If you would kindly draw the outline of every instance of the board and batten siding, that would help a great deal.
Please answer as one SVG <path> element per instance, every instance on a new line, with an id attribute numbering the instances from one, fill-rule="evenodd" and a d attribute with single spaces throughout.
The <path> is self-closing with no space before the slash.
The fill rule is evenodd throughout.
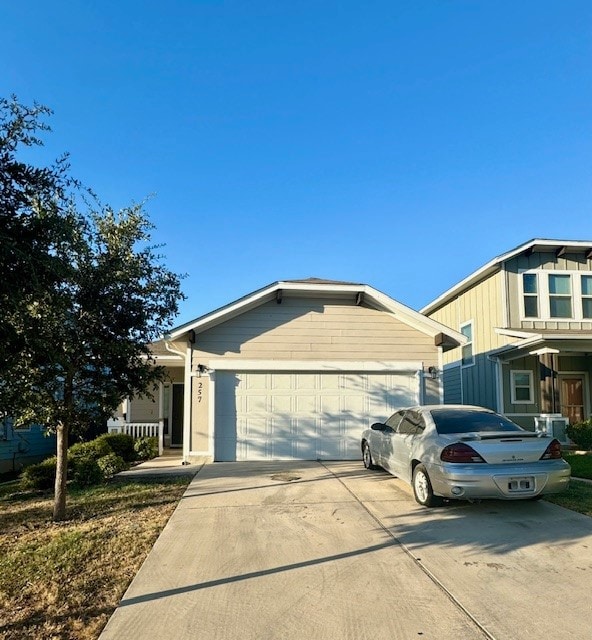
<path id="1" fill-rule="evenodd" d="M 495 333 L 494 328 L 504 326 L 504 318 L 505 310 L 502 291 L 503 278 L 502 273 L 498 272 L 464 292 L 459 296 L 430 314 L 431 318 L 460 332 L 461 325 L 473 321 L 473 351 L 475 355 L 489 352 L 507 344 L 507 339 Z M 461 348 L 455 348 L 443 354 L 444 365 L 461 361 Z"/>
<path id="2" fill-rule="evenodd" d="M 496 366 L 486 357 L 491 351 L 507 344 L 508 339 L 495 333 L 494 328 L 503 326 L 505 312 L 503 292 L 503 275 L 497 272 L 464 292 L 459 296 L 430 314 L 430 318 L 459 331 L 464 323 L 472 322 L 473 334 L 473 347 L 474 365 L 460 367 L 462 351 L 460 347 L 442 354 L 445 369 L 444 388 L 444 402 L 451 403 L 475 404 L 497 409 L 496 380 Z"/>
<path id="3" fill-rule="evenodd" d="M 592 258 L 587 259 L 583 253 L 569 254 L 560 257 L 556 257 L 555 253 L 545 252 L 534 252 L 530 255 L 520 255 L 506 262 L 506 268 L 509 296 L 510 318 L 510 326 L 517 327 L 527 330 L 531 329 L 550 330 L 575 330 L 592 331 L 592 322 L 576 322 L 570 321 L 566 322 L 535 320 L 521 320 L 521 311 L 523 303 L 521 296 L 521 286 L 520 282 L 521 272 L 529 270 L 585 272 L 592 272 Z"/>
<path id="4" fill-rule="evenodd" d="M 422 361 L 425 366 L 438 365 L 438 351 L 434 344 L 434 338 L 402 322 L 388 313 L 347 301 L 325 303 L 321 300 L 298 298 L 285 298 L 280 305 L 274 301 L 269 302 L 198 335 L 194 351 L 193 365 L 200 363 L 206 364 L 210 358 L 228 357 L 235 359 L 295 360 L 402 361 Z"/>

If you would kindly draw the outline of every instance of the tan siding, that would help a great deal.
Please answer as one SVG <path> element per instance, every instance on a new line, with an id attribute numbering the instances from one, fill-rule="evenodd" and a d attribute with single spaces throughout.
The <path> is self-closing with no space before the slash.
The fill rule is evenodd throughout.
<path id="1" fill-rule="evenodd" d="M 156 400 L 153 400 L 147 397 L 136 397 L 130 403 L 130 414 L 127 418 L 129 422 L 157 422 L 159 418 L 158 404 Z M 157 400 L 158 396 L 156 393 L 155 397 Z"/>
<path id="2" fill-rule="evenodd" d="M 345 300 L 336 304 L 324 304 L 322 300 L 293 299 L 287 298 L 280 304 L 270 302 L 198 335 L 194 355 L 194 361 L 206 364 L 208 358 L 225 356 L 230 358 L 291 360 L 421 360 L 428 366 L 437 363 L 437 352 L 433 337 L 424 334 L 386 313 L 364 306 L 358 306 Z"/>
<path id="3" fill-rule="evenodd" d="M 495 333 L 494 328 L 503 326 L 505 310 L 503 306 L 502 288 L 503 278 L 502 272 L 498 273 L 476 285 L 429 316 L 443 324 L 457 330 L 466 322 L 473 321 L 473 351 L 475 355 L 493 350 L 507 344 L 507 339 Z M 444 364 L 460 361 L 460 347 L 444 354 Z"/>
<path id="4" fill-rule="evenodd" d="M 137 397 L 132 399 L 129 404 L 129 414 L 127 417 L 127 422 L 157 422 L 160 416 L 158 400 L 159 400 L 159 392 L 158 387 L 153 392 L 154 400 L 147 397 Z M 167 379 L 165 382 L 184 383 L 184 369 L 180 367 L 167 368 Z M 122 416 L 122 407 L 120 406 L 116 415 Z"/>

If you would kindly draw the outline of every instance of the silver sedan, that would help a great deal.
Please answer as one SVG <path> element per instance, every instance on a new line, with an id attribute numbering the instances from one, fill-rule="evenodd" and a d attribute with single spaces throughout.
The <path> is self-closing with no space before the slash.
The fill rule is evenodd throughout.
<path id="1" fill-rule="evenodd" d="M 362 433 L 361 447 L 364 464 L 368 469 L 380 467 L 412 485 L 417 503 L 430 507 L 440 505 L 443 499 L 536 499 L 545 494 L 563 491 L 569 484 L 572 468 L 562 459 L 560 442 L 548 436 L 525 430 L 506 418 L 488 409 L 463 405 L 434 405 L 400 409 L 384 423 L 376 423 Z"/>

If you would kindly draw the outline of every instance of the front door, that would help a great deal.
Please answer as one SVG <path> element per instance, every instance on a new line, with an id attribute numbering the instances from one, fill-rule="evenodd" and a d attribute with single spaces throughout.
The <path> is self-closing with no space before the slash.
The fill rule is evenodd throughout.
<path id="1" fill-rule="evenodd" d="M 569 375 L 560 376 L 560 406 L 561 414 L 569 419 L 570 424 L 581 422 L 585 419 L 585 400 L 584 387 L 585 377 L 581 374 L 573 374 Z"/>
<path id="2" fill-rule="evenodd" d="M 183 428 L 184 406 L 184 384 L 173 384 L 172 389 L 172 405 L 171 428 L 171 447 L 182 446 L 183 442 Z"/>

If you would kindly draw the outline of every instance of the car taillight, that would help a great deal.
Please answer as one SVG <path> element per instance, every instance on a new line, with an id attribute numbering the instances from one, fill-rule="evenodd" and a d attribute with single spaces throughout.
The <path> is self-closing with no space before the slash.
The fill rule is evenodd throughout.
<path id="1" fill-rule="evenodd" d="M 560 459 L 562 457 L 561 452 L 561 444 L 557 439 L 553 439 L 546 449 L 543 455 L 541 456 L 540 460 L 556 459 Z"/>
<path id="2" fill-rule="evenodd" d="M 485 463 L 485 461 L 478 452 L 477 452 L 469 445 L 462 443 L 456 443 L 446 446 L 442 451 L 440 457 L 442 461 L 454 463 Z"/>

